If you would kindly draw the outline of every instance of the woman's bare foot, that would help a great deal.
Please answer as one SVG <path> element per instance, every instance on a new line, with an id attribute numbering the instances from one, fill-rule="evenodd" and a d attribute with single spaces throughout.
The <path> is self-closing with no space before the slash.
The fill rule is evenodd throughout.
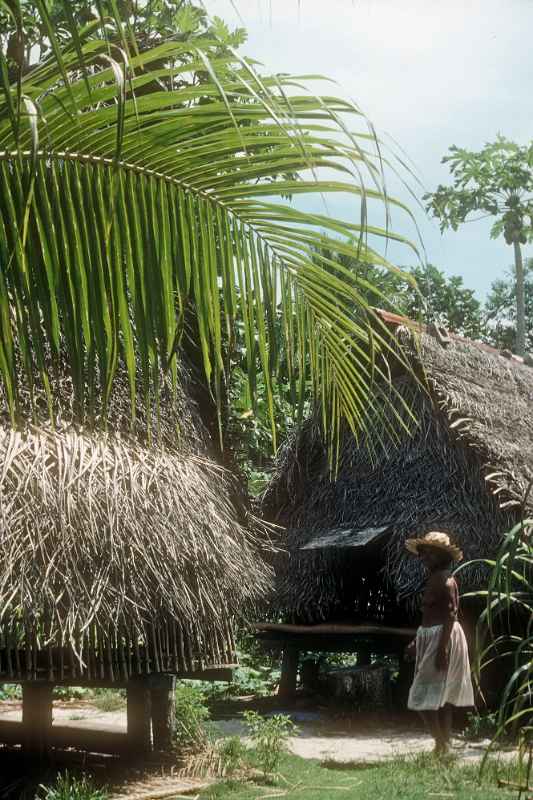
<path id="1" fill-rule="evenodd" d="M 440 758 L 449 755 L 450 751 L 450 742 L 447 740 L 438 740 L 435 745 L 434 752 L 433 750 L 434 755 Z"/>

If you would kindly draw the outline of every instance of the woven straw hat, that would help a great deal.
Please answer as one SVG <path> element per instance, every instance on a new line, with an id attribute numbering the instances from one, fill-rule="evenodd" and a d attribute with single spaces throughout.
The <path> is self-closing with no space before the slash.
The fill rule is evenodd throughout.
<path id="1" fill-rule="evenodd" d="M 450 538 L 446 533 L 433 531 L 428 533 L 424 536 L 420 538 L 415 538 L 407 539 L 405 543 L 406 550 L 418 556 L 420 547 L 430 547 L 447 552 L 452 557 L 454 561 L 462 561 L 463 554 L 459 547 L 451 543 Z"/>

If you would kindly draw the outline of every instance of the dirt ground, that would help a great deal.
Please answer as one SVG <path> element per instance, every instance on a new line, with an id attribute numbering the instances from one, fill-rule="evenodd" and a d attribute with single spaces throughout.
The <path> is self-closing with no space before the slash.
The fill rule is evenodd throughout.
<path id="1" fill-rule="evenodd" d="M 392 716 L 384 713 L 364 714 L 335 712 L 328 708 L 317 708 L 308 702 L 302 707 L 294 706 L 283 708 L 267 702 L 264 708 L 258 708 L 263 714 L 288 713 L 298 728 L 298 735 L 291 738 L 290 748 L 294 754 L 323 761 L 370 763 L 400 756 L 408 756 L 432 749 L 433 743 L 413 715 Z M 54 703 L 54 722 L 64 727 L 122 733 L 126 732 L 126 710 L 103 712 L 85 702 Z M 215 735 L 226 736 L 237 735 L 245 737 L 246 731 L 240 712 L 253 704 L 245 699 L 214 709 L 212 715 Z M 454 752 L 461 761 L 466 763 L 479 760 L 483 757 L 489 742 L 468 743 L 458 738 L 454 738 Z M 0 720 L 21 721 L 21 708 L 18 702 L 0 702 Z"/>

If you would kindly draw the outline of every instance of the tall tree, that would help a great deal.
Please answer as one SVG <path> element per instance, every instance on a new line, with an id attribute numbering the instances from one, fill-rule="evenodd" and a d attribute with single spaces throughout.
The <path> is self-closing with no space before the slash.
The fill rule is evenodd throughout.
<path id="1" fill-rule="evenodd" d="M 132 417 L 141 391 L 146 407 L 157 403 L 159 375 L 176 377 L 178 354 L 186 336 L 193 335 L 203 376 L 220 414 L 236 329 L 240 324 L 250 396 L 256 396 L 259 375 L 273 419 L 272 381 L 282 369 L 297 396 L 306 396 L 309 381 L 321 403 L 331 437 L 343 416 L 354 429 L 365 423 L 378 351 L 387 347 L 387 332 L 368 307 L 357 275 L 315 254 L 323 244 L 388 268 L 387 261 L 366 243 L 364 219 L 343 220 L 301 211 L 286 202 L 286 196 L 343 192 L 360 199 L 395 203 L 384 191 L 380 147 L 373 148 L 365 127 L 360 134 L 350 132 L 362 115 L 350 102 L 308 94 L 289 76 L 259 75 L 252 65 L 214 36 L 191 39 L 175 36 L 139 49 L 115 2 L 95 4 L 108 10 L 81 30 L 71 22 L 71 0 L 61 1 L 69 34 L 60 41 L 50 16 L 50 1 L 3 0 L 21 41 L 26 37 L 24 12 L 30 4 L 42 19 L 49 44 L 45 60 L 35 65 L 17 64 L 17 77 L 10 83 L 7 45 L 0 49 L 0 371 L 11 416 L 16 421 L 23 393 L 42 386 L 53 414 L 59 371 L 68 371 L 77 416 L 84 421 L 105 420 L 110 393 L 120 363 L 128 376 Z M 371 233 L 386 238 L 392 232 L 372 229 Z M 324 170 L 337 170 L 338 180 L 324 175 Z M 351 115 L 354 125 L 346 126 L 344 116 Z"/>
<path id="2" fill-rule="evenodd" d="M 533 144 L 520 146 L 500 136 L 494 143 L 487 144 L 478 152 L 452 146 L 442 162 L 449 165 L 453 180 L 452 186 L 439 185 L 435 192 L 424 195 L 428 210 L 440 220 L 441 230 L 448 228 L 455 230 L 473 214 L 480 212 L 496 218 L 491 232 L 493 239 L 503 234 L 507 244 L 513 247 L 516 279 L 516 353 L 524 356 L 526 343 L 524 271 L 521 247 L 531 238 L 533 230 Z"/>
<path id="3" fill-rule="evenodd" d="M 485 304 L 486 324 L 486 338 L 487 342 L 499 348 L 506 349 L 511 349 L 516 339 L 517 322 L 516 317 L 516 278 L 513 265 L 508 270 L 508 276 L 493 282 Z M 533 259 L 529 258 L 524 260 L 525 325 L 526 339 L 526 348 L 533 353 Z"/>

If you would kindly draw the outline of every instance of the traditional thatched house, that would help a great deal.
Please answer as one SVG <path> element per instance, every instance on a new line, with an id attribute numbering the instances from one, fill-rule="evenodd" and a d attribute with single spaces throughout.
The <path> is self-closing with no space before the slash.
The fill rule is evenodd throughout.
<path id="1" fill-rule="evenodd" d="M 133 431 L 127 406 L 128 386 L 118 380 L 108 409 L 108 430 L 75 424 L 75 414 L 64 401 L 54 427 L 38 419 L 16 430 L 5 419 L 0 432 L 0 681 L 24 684 L 24 722 L 32 737 L 42 740 L 51 724 L 51 691 L 54 683 L 128 688 L 128 723 L 135 746 L 147 747 L 150 735 L 150 692 L 155 746 L 163 746 L 168 738 L 169 691 L 172 676 L 204 676 L 234 663 L 233 618 L 267 587 L 268 573 L 259 554 L 234 477 L 217 462 L 209 436 L 187 385 L 175 398 L 163 388 L 158 397 L 158 418 L 139 409 Z M 64 398 L 73 396 L 67 384 L 58 394 Z"/>
<path id="2" fill-rule="evenodd" d="M 528 482 L 533 478 L 533 368 L 487 347 L 435 329 L 413 334 L 413 324 L 391 314 L 379 312 L 409 349 L 412 371 L 390 360 L 394 388 L 376 404 L 368 433 L 357 442 L 348 431 L 341 438 L 338 471 L 333 478 L 318 422 L 311 418 L 285 447 L 276 472 L 263 500 L 264 516 L 287 529 L 283 540 L 287 551 L 278 561 L 272 612 L 283 618 L 288 625 L 264 627 L 262 636 L 304 648 L 302 634 L 315 637 L 309 646 L 318 649 L 317 636 L 340 635 L 347 641 L 359 632 L 383 631 L 389 646 L 396 627 L 415 625 L 422 575 L 418 562 L 404 550 L 405 538 L 434 529 L 447 531 L 461 544 L 466 560 L 493 556 L 503 534 L 516 521 Z M 480 564 L 467 567 L 460 578 L 463 591 L 479 586 L 486 572 Z M 384 435 L 379 419 L 384 412 L 398 432 L 396 442 Z M 411 409 L 417 421 L 414 425 L 407 409 Z"/>

